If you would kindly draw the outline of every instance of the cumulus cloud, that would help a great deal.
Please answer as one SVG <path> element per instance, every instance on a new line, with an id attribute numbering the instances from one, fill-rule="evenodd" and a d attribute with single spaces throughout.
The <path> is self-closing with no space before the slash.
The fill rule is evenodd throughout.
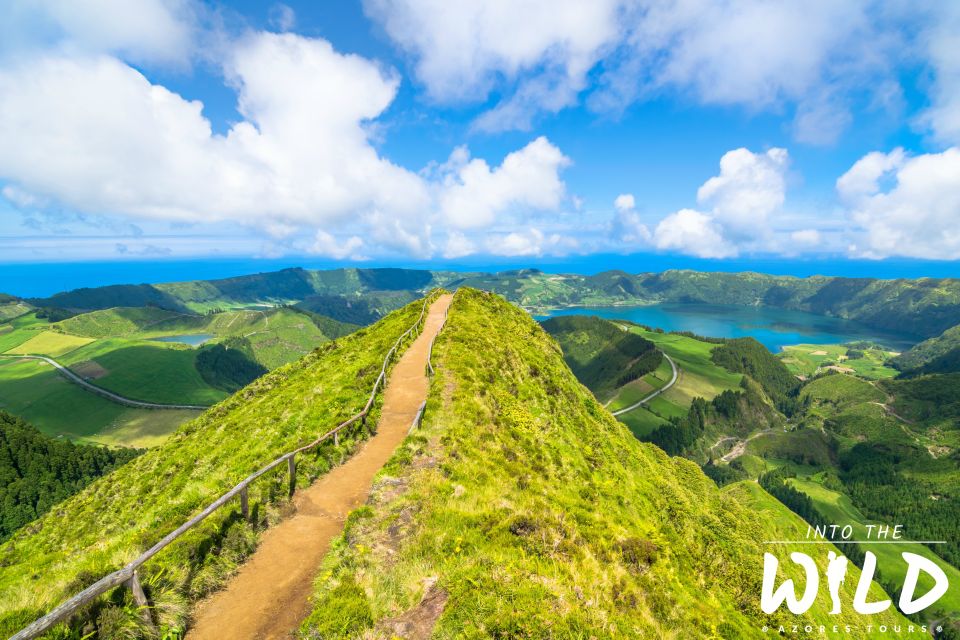
<path id="1" fill-rule="evenodd" d="M 619 194 L 614 201 L 615 213 L 610 228 L 610 238 L 616 244 L 624 245 L 632 249 L 648 244 L 651 237 L 648 227 L 644 224 L 635 208 L 635 197 L 631 194 Z"/>
<path id="2" fill-rule="evenodd" d="M 472 0 L 441 2 L 434 0 L 367 0 L 364 4 L 367 15 L 381 24 L 391 38 L 415 58 L 415 73 L 434 100 L 454 104 L 466 101 L 482 101 L 504 81 L 511 84 L 522 80 L 521 86 L 478 122 L 480 127 L 491 130 L 530 127 L 532 115 L 541 110 L 555 112 L 576 102 L 578 93 L 586 86 L 588 72 L 597 62 L 604 47 L 617 38 L 618 3 L 614 0 L 602 0 L 586 3 L 575 0 L 562 0 L 515 2 Z"/>
<path id="3" fill-rule="evenodd" d="M 114 53 L 136 62 L 185 64 L 193 52 L 193 44 L 197 31 L 197 6 L 190 0 L 88 0 L 81 2 L 70 0 L 10 0 L 10 5 L 5 7 L 5 18 L 0 26 L 0 53 L 9 49 L 55 44 L 60 47 L 87 53 Z"/>
<path id="4" fill-rule="evenodd" d="M 800 230 L 796 230 L 790 233 L 790 237 L 791 241 L 802 248 L 816 247 L 821 241 L 821 235 L 819 231 L 815 229 L 804 229 Z"/>
<path id="5" fill-rule="evenodd" d="M 653 237 L 656 247 L 663 250 L 672 250 L 704 258 L 723 258 L 737 256 L 737 250 L 724 239 L 720 228 L 711 216 L 691 209 L 683 209 L 666 217 L 657 225 Z"/>
<path id="6" fill-rule="evenodd" d="M 327 42 L 288 35 L 258 34 L 237 45 L 225 67 L 239 91 L 239 109 L 246 119 L 234 125 L 225 136 L 213 134 L 199 102 L 188 101 L 145 78 L 134 69 L 109 56 L 70 58 L 51 55 L 0 70 L 0 173 L 27 192 L 54 197 L 77 210 L 187 221 L 231 220 L 252 224 L 267 220 L 292 224 L 314 224 L 335 220 L 367 207 L 382 207 L 403 213 L 426 205 L 428 194 L 418 177 L 380 157 L 369 142 L 361 123 L 378 115 L 392 101 L 398 81 L 365 59 L 337 54 Z"/>
<path id="7" fill-rule="evenodd" d="M 697 190 L 697 202 L 704 210 L 683 209 L 661 220 L 650 237 L 653 245 L 662 250 L 674 250 L 701 257 L 718 258 L 735 256 L 742 250 L 755 250 L 768 251 L 774 248 L 771 216 L 780 212 L 785 201 L 786 185 L 785 175 L 789 164 L 789 155 L 785 149 L 774 148 L 762 153 L 755 153 L 741 147 L 726 153 L 720 160 L 720 174 L 709 179 Z M 613 224 L 614 230 L 630 228 L 630 212 L 618 211 Z M 639 219 L 635 219 L 636 237 L 643 239 L 647 234 L 646 228 L 639 228 Z"/>
<path id="8" fill-rule="evenodd" d="M 476 244 L 461 232 L 455 231 L 451 231 L 448 235 L 443 253 L 443 257 L 449 259 L 453 259 L 467 256 L 475 253 L 477 249 Z"/>
<path id="9" fill-rule="evenodd" d="M 635 208 L 635 197 L 631 194 L 620 194 L 615 198 L 614 205 L 617 211 L 628 211 Z"/>
<path id="10" fill-rule="evenodd" d="M 336 238 L 331 234 L 323 230 L 317 230 L 313 243 L 309 249 L 310 253 L 327 257 L 339 260 L 349 258 L 353 260 L 360 260 L 365 259 L 360 252 L 364 245 L 363 240 L 357 236 L 353 236 L 346 238 Z"/>
<path id="11" fill-rule="evenodd" d="M 565 188 L 558 173 L 571 162 L 567 157 L 544 137 L 539 137 L 521 149 L 507 155 L 500 166 L 493 169 L 483 159 L 471 159 L 465 146 L 456 149 L 442 169 L 443 176 L 440 199 L 440 212 L 445 222 L 456 228 L 471 229 L 489 226 L 499 214 L 508 208 L 554 209 L 564 198 Z"/>
<path id="12" fill-rule="evenodd" d="M 8 180 L 2 194 L 18 207 L 51 201 L 80 212 L 189 223 L 231 222 L 261 228 L 274 238 L 286 238 L 304 229 L 350 226 L 365 229 L 371 243 L 390 251 L 427 258 L 434 249 L 430 239 L 433 224 L 476 230 L 490 226 L 502 214 L 556 209 L 566 194 L 560 173 L 570 160 L 544 137 L 537 138 L 493 167 L 459 147 L 436 176 L 420 175 L 385 159 L 370 142 L 370 125 L 396 97 L 398 77 L 369 59 L 337 53 L 328 41 L 289 34 L 253 33 L 229 45 L 222 63 L 224 75 L 237 93 L 237 109 L 243 118 L 223 134 L 214 133 L 200 102 L 183 99 L 115 57 L 104 54 L 66 55 L 59 50 L 0 66 L 0 178 Z M 312 245 L 324 255 L 352 255 L 357 247 L 342 252 L 321 234 Z"/>
<path id="13" fill-rule="evenodd" d="M 952 260 L 960 259 L 960 149 L 952 147 L 942 152 L 908 157 L 900 148 L 886 154 L 876 152 L 868 154 L 855 163 L 837 182 L 837 190 L 848 207 L 849 216 L 860 230 L 860 237 L 851 248 L 853 254 L 876 258 L 892 256 Z"/>
<path id="14" fill-rule="evenodd" d="M 927 47 L 927 54 L 934 72 L 934 82 L 931 89 L 932 104 L 922 115 L 920 119 L 932 132 L 938 141 L 955 145 L 960 144 L 960 55 L 960 4 L 947 2 L 938 5 L 941 9 L 932 21 L 933 25 L 925 32 Z"/>
<path id="15" fill-rule="evenodd" d="M 785 174 L 788 164 L 788 152 L 783 148 L 774 148 L 762 153 L 754 153 L 743 147 L 726 153 L 720 160 L 720 174 L 707 180 L 698 190 L 697 199 L 699 204 L 711 207 L 711 213 L 724 229 L 724 233 L 735 240 L 754 238 L 767 229 L 769 215 L 781 207 L 785 199 Z"/>
<path id="16" fill-rule="evenodd" d="M 522 256 L 563 255 L 576 251 L 580 244 L 575 239 L 556 233 L 546 234 L 538 228 L 531 227 L 527 229 L 505 233 L 492 233 L 487 235 L 486 246 L 487 252 L 493 255 L 517 257 Z"/>
<path id="17" fill-rule="evenodd" d="M 944 16 L 959 13 L 941 2 L 921 9 L 881 6 L 874 0 L 843 2 L 792 0 L 774 3 L 759 0 L 717 3 L 710 0 L 600 0 L 593 2 L 531 0 L 521 3 L 469 1 L 446 3 L 429 0 L 365 0 L 365 10 L 413 60 L 415 74 L 434 100 L 448 104 L 481 103 L 496 95 L 499 101 L 475 122 L 483 130 L 528 129 L 538 113 L 553 113 L 578 103 L 584 93 L 594 111 L 619 113 L 632 104 L 670 91 L 699 103 L 744 106 L 751 112 L 794 110 L 794 134 L 800 142 L 829 145 L 851 122 L 850 106 L 864 91 L 888 94 L 899 87 L 895 68 L 904 55 L 916 55 L 937 65 L 944 80 L 938 84 L 945 97 L 939 120 L 949 119 L 956 83 L 946 78 L 956 76 L 956 29 L 945 24 Z M 941 25 L 930 39 L 919 26 Z M 933 45 L 924 51 L 926 39 Z"/>

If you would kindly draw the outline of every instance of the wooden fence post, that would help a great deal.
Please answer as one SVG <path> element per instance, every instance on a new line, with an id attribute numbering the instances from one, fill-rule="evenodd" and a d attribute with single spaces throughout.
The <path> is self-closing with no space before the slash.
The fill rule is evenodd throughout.
<path id="1" fill-rule="evenodd" d="M 147 626 L 155 631 L 156 629 L 150 613 L 149 602 L 144 592 L 141 584 L 139 580 L 138 572 L 134 571 L 131 577 L 127 582 L 126 585 L 131 591 L 135 602 L 139 608 L 140 615 Z"/>
<path id="2" fill-rule="evenodd" d="M 294 495 L 296 487 L 296 467 L 295 454 L 291 454 L 288 458 L 289 487 L 289 494 L 291 498 Z"/>
<path id="3" fill-rule="evenodd" d="M 334 435 L 334 442 L 335 446 L 338 446 L 339 444 L 339 432 L 335 432 Z"/>
<path id="4" fill-rule="evenodd" d="M 248 488 L 244 487 L 240 492 L 240 506 L 242 517 L 247 521 L 249 517 Z"/>

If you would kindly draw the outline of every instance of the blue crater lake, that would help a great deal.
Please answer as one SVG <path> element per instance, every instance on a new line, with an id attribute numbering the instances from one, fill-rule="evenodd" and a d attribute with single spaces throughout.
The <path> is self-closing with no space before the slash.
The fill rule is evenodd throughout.
<path id="1" fill-rule="evenodd" d="M 196 347 L 215 337 L 213 334 L 187 334 L 185 335 L 176 335 L 151 338 L 152 341 L 179 343 L 181 343 Z"/>
<path id="2" fill-rule="evenodd" d="M 802 343 L 825 344 L 840 344 L 858 340 L 867 340 L 879 343 L 893 350 L 902 351 L 918 341 L 908 334 L 891 334 L 870 329 L 854 322 L 827 316 L 768 307 L 671 303 L 644 306 L 586 307 L 558 309 L 534 317 L 538 320 L 565 315 L 591 315 L 613 320 L 620 319 L 669 331 L 689 331 L 702 336 L 731 338 L 753 337 L 775 353 L 785 346 Z"/>

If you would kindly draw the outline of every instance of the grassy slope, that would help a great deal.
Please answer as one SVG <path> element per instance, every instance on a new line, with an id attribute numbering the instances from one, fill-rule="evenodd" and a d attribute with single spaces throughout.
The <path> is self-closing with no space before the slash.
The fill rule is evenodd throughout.
<path id="1" fill-rule="evenodd" d="M 323 347 L 305 358 L 272 372 L 183 427 L 163 445 L 152 450 L 60 505 L 57 509 L 0 547 L 0 633 L 21 624 L 100 576 L 120 567 L 256 468 L 284 452 L 310 440 L 361 408 L 391 344 L 416 318 L 422 306 L 417 302 L 388 316 L 378 324 Z M 237 520 L 235 507 L 217 513 L 146 565 L 145 578 L 154 584 L 153 595 L 165 626 L 181 626 L 186 612 L 183 602 L 215 588 L 252 547 L 259 529 Z M 301 482 L 322 472 L 353 444 L 347 437 L 336 450 L 331 444 L 312 456 L 304 455 L 297 466 Z M 281 473 L 260 480 L 250 493 L 262 525 L 265 512 L 255 504 L 281 495 L 286 481 Z"/>
<path id="2" fill-rule="evenodd" d="M 894 353 L 877 349 L 865 349 L 863 358 L 846 358 L 848 347 L 844 345 L 799 344 L 785 347 L 783 351 L 777 355 L 794 375 L 811 376 L 818 372 L 823 362 L 830 362 L 837 366 L 853 369 L 856 374 L 871 379 L 891 378 L 897 375 L 897 370 L 887 365 Z"/>
<path id="3" fill-rule="evenodd" d="M 182 423 L 197 416 L 197 411 L 162 410 L 158 411 L 125 407 L 88 392 L 66 380 L 45 363 L 0 358 L 0 408 L 22 417 L 47 435 L 70 438 L 79 442 L 140 447 L 156 446 Z"/>
<path id="4" fill-rule="evenodd" d="M 942 334 L 928 339 L 916 345 L 896 358 L 893 363 L 897 368 L 905 371 L 919 368 L 960 348 L 960 324 L 945 330 Z"/>
<path id="5" fill-rule="evenodd" d="M 388 638 L 393 629 L 388 622 L 415 606 L 433 582 L 450 596 L 433 632 L 437 638 L 534 637 L 581 638 L 642 637 L 762 637 L 761 624 L 793 621 L 789 614 L 766 618 L 758 606 L 763 550 L 759 541 L 776 538 L 793 517 L 768 496 L 766 517 L 757 517 L 757 508 L 721 491 L 689 461 L 668 457 L 656 447 L 639 442 L 580 385 L 563 362 L 558 347 L 528 316 L 493 296 L 462 289 L 456 295 L 446 328 L 437 343 L 438 374 L 433 383 L 423 429 L 410 438 L 385 469 L 371 503 L 351 515 L 349 527 L 326 560 L 316 583 L 315 610 L 304 626 L 312 638 L 356 637 L 375 623 Z M 858 622 L 852 613 L 829 617 L 823 598 L 803 621 L 830 623 Z M 891 612 L 872 618 L 873 622 L 902 620 Z M 851 595 L 856 572 L 847 580 L 846 594 Z"/>
<path id="6" fill-rule="evenodd" d="M 852 524 L 859 535 L 866 531 L 863 525 L 872 523 L 886 525 L 890 523 L 874 523 L 863 516 L 846 495 L 826 488 L 814 479 L 808 478 L 798 478 L 787 481 L 812 499 L 816 508 L 830 523 L 841 525 Z M 960 571 L 945 562 L 924 545 L 918 544 L 900 545 L 878 544 L 863 545 L 863 550 L 873 552 L 878 558 L 877 564 L 885 579 L 892 580 L 901 588 L 905 577 L 906 567 L 900 554 L 904 552 L 912 552 L 923 556 L 933 561 L 945 571 L 951 585 L 960 584 Z M 952 612 L 960 611 L 960 591 L 952 587 L 934 607 Z M 923 593 L 934 584 L 927 574 L 922 573 L 919 582 L 919 593 Z M 865 536 L 858 535 L 859 540 Z"/>
<path id="7" fill-rule="evenodd" d="M 78 365 L 93 361 L 107 372 L 91 382 L 97 385 L 136 400 L 173 404 L 211 405 L 223 399 L 227 394 L 211 387 L 202 379 L 195 366 L 197 350 L 177 343 L 164 343 L 118 338 L 101 339 L 73 351 L 59 360 L 66 366 L 79 370 Z"/>
<path id="8" fill-rule="evenodd" d="M 738 389 L 742 374 L 732 373 L 712 362 L 711 353 L 718 345 L 681 335 L 651 331 L 635 325 L 628 325 L 630 330 L 655 343 L 660 350 L 672 357 L 681 370 L 676 384 L 664 393 L 651 400 L 647 405 L 617 417 L 624 422 L 638 438 L 645 436 L 663 424 L 671 417 L 682 417 L 686 414 L 693 399 L 698 396 L 709 400 L 726 389 Z M 623 388 L 608 406 L 611 411 L 627 406 L 648 394 L 628 387 Z M 664 361 L 657 371 L 644 377 L 651 390 L 660 388 L 670 380 L 672 374 L 668 362 Z"/>
<path id="9" fill-rule="evenodd" d="M 0 322 L 2 322 L 25 314 L 30 311 L 32 307 L 26 303 L 19 300 L 15 301 L 0 303 Z"/>

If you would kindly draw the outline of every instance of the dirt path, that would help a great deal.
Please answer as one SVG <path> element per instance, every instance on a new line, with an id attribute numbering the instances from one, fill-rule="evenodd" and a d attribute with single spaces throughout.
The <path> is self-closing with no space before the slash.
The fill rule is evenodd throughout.
<path id="1" fill-rule="evenodd" d="M 194 623 L 187 635 L 188 640 L 258 640 L 291 638 L 309 611 L 309 599 L 317 569 L 333 538 L 341 532 L 345 517 L 366 500 L 374 477 L 406 436 L 420 405 L 426 398 L 429 384 L 426 372 L 429 343 L 439 330 L 452 296 L 444 294 L 430 306 L 424 330 L 395 365 L 385 388 L 381 416 L 376 433 L 349 459 L 297 494 L 294 499 L 295 513 L 264 533 L 256 551 L 224 589 L 198 604 L 194 612 Z"/>

